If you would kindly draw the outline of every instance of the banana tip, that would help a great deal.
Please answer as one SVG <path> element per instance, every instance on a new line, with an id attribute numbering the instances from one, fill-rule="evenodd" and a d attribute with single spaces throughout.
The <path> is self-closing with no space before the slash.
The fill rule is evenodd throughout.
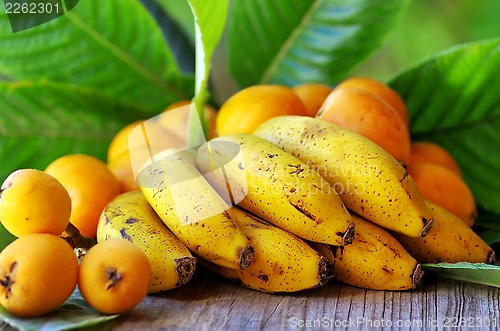
<path id="1" fill-rule="evenodd" d="M 485 261 L 489 264 L 494 264 L 496 260 L 496 256 L 495 251 L 491 250 L 487 257 L 487 261 Z"/>
<path id="2" fill-rule="evenodd" d="M 342 240 L 343 238 L 343 246 L 351 244 L 354 239 L 355 235 L 355 224 L 353 223 L 351 223 L 346 231 L 343 235 Z"/>
<path id="3" fill-rule="evenodd" d="M 326 258 L 322 257 L 321 258 L 318 263 L 319 287 L 323 285 L 333 278 L 335 273 L 334 264 L 330 263 Z"/>
<path id="4" fill-rule="evenodd" d="M 420 264 L 418 263 L 415 268 L 412 275 L 412 288 L 415 289 L 420 282 L 424 274 L 424 272 L 422 269 Z"/>
<path id="5" fill-rule="evenodd" d="M 197 259 L 193 257 L 188 256 L 184 256 L 186 257 L 179 258 L 175 260 L 176 270 L 178 276 L 179 282 L 178 280 L 178 285 L 184 285 L 190 281 L 194 274 L 196 267 L 196 265 Z"/>
<path id="6" fill-rule="evenodd" d="M 246 269 L 252 263 L 254 255 L 254 249 L 253 247 L 249 245 L 241 251 L 239 263 L 242 270 Z"/>
<path id="7" fill-rule="evenodd" d="M 418 238 L 421 239 L 425 237 L 429 232 L 431 229 L 434 222 L 434 219 L 429 219 L 431 220 L 426 221 L 425 217 L 423 220 L 425 225 L 424 226 L 422 230 L 420 231 L 419 236 Z"/>

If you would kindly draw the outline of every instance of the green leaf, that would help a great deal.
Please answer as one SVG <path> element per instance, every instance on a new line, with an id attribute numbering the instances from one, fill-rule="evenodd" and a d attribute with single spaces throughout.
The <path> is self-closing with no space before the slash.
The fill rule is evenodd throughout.
<path id="1" fill-rule="evenodd" d="M 168 16 L 167 12 L 160 6 L 159 1 L 153 0 L 141 0 L 141 2 L 155 19 L 162 31 L 164 36 L 171 48 L 177 62 L 180 70 L 190 75 L 194 74 L 195 51 L 194 48 L 194 38 L 188 37 L 182 26 L 181 26 L 174 20 L 174 16 Z M 169 1 L 164 3 L 173 4 L 172 8 L 179 6 L 183 8 L 185 7 L 189 14 L 188 18 L 194 34 L 194 23 L 191 11 L 186 1 Z"/>
<path id="2" fill-rule="evenodd" d="M 189 39 L 194 42 L 195 38 L 195 31 L 193 19 L 193 14 L 187 0 L 182 1 L 162 0 L 155 0 L 163 9 L 171 19 L 177 23 L 182 29 Z"/>
<path id="3" fill-rule="evenodd" d="M 345 77 L 353 67 L 359 63 L 381 44 L 384 37 L 392 26 L 397 15 L 406 4 L 407 0 L 279 0 L 275 1 L 261 0 L 234 0 L 228 26 L 228 56 L 230 72 L 242 88 L 257 84 L 281 84 L 291 86 L 306 82 L 315 82 L 331 84 Z"/>
<path id="4" fill-rule="evenodd" d="M 6 230 L 4 226 L 0 223 L 0 252 L 9 244 L 17 238 L 11 234 Z"/>
<path id="5" fill-rule="evenodd" d="M 0 76 L 8 77 L 12 80 L 45 80 L 84 86 L 95 89 L 124 103 L 134 103 L 135 107 L 147 110 L 151 114 L 157 114 L 170 103 L 178 100 L 191 98 L 193 79 L 182 75 L 158 25 L 138 0 L 86 0 L 79 2 L 74 9 L 57 19 L 37 27 L 16 33 L 12 33 L 4 6 L 0 7 Z"/>
<path id="6" fill-rule="evenodd" d="M 479 229 L 475 231 L 481 238 L 484 241 L 489 245 L 492 246 L 500 243 L 500 229 L 493 230 L 495 229 L 481 230 Z M 500 255 L 500 253 L 497 248 L 496 250 L 495 248 L 496 253 Z"/>
<path id="7" fill-rule="evenodd" d="M 204 106 L 208 97 L 207 90 L 208 79 L 211 67 L 211 61 L 213 53 L 219 41 L 225 26 L 229 5 L 229 0 L 188 0 L 192 10 L 195 21 L 196 49 L 195 92 L 195 96 L 193 100 L 197 110 L 199 119 L 192 113 L 190 117 L 190 122 L 201 120 L 205 136 L 208 132 L 208 126 L 204 114 Z M 193 138 L 198 136 L 196 132 L 190 132 L 190 137 L 189 146 L 201 145 L 205 141 L 193 141 Z M 189 124 L 190 129 L 196 126 Z"/>
<path id="8" fill-rule="evenodd" d="M 475 221 L 474 226 L 474 230 L 487 244 L 492 245 L 500 243 L 500 215 L 480 209 L 478 213 L 478 217 Z"/>
<path id="9" fill-rule="evenodd" d="M 21 82 L 0 82 L 0 98 L 1 102 L 0 131 L 0 178 L 2 182 L 12 170 L 29 167 L 43 169 L 57 157 L 71 153 L 83 153 L 90 154 L 105 160 L 107 148 L 114 134 L 126 124 L 145 116 L 144 110 L 135 108 L 133 104 L 128 104 L 112 99 L 98 91 L 68 84 L 58 85 L 53 83 L 25 81 Z"/>
<path id="10" fill-rule="evenodd" d="M 53 312 L 38 318 L 19 318 L 14 316 L 9 313 L 2 307 L 0 307 L 0 319 L 12 326 L 22 331 L 28 331 L 49 330 L 54 331 L 88 327 L 115 319 L 121 315 L 104 315 L 99 313 L 90 307 L 81 296 L 80 292 L 76 289 L 63 305 Z"/>
<path id="11" fill-rule="evenodd" d="M 422 267 L 427 273 L 437 276 L 485 285 L 500 287 L 500 266 L 478 263 L 468 263 L 463 262 L 459 263 L 450 263 L 428 264 L 423 264 Z"/>
<path id="12" fill-rule="evenodd" d="M 471 189 L 479 205 L 488 210 L 500 213 L 500 182 L 497 177 L 500 172 L 500 99 L 497 94 L 500 87 L 500 38 L 456 46 L 424 61 L 404 70 L 395 76 L 389 83 L 405 100 L 410 115 L 412 139 L 435 142 L 446 148 L 457 160 L 462 170 L 464 179 Z"/>

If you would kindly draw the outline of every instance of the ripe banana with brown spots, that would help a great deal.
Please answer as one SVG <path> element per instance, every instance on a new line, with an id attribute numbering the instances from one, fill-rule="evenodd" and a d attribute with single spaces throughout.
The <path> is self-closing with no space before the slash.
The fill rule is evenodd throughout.
<path id="1" fill-rule="evenodd" d="M 254 134 L 275 144 L 281 148 L 306 162 L 315 169 L 328 181 L 334 186 L 347 208 L 386 229 L 402 233 L 412 237 L 425 237 L 432 224 L 432 216 L 414 182 L 401 164 L 382 148 L 368 139 L 360 135 L 336 125 L 319 119 L 301 116 L 279 116 L 266 121 L 257 128 Z"/>
<path id="2" fill-rule="evenodd" d="M 253 250 L 238 223 L 234 221 L 228 212 L 229 206 L 210 185 L 195 167 L 193 158 L 188 149 L 175 153 L 170 152 L 155 155 L 150 163 L 138 175 L 138 183 L 144 195 L 161 219 L 174 234 L 178 238 L 194 253 L 218 265 L 230 268 L 244 269 L 251 263 L 253 256 Z"/>
<path id="3" fill-rule="evenodd" d="M 237 134 L 216 138 L 202 145 L 198 150 L 196 165 L 212 185 L 228 202 L 235 204 L 272 223 L 304 239 L 336 245 L 346 245 L 351 242 L 354 234 L 354 227 L 351 218 L 342 201 L 331 185 L 317 172 L 304 162 L 265 140 L 249 134 Z"/>
<path id="4" fill-rule="evenodd" d="M 207 262 L 200 258 L 200 262 L 215 273 L 239 283 L 253 290 L 272 293 L 277 292 L 293 292 L 321 286 L 331 279 L 334 271 L 328 260 L 309 246 L 302 240 L 288 232 L 252 215 L 241 209 L 236 208 L 229 211 L 239 223 L 255 250 L 254 260 L 250 266 L 244 270 L 231 269 L 218 266 Z"/>
<path id="5" fill-rule="evenodd" d="M 97 229 L 97 241 L 101 242 L 108 239 L 118 238 L 127 239 L 142 249 L 146 254 L 150 263 L 152 275 L 149 289 L 149 293 L 155 293 L 171 289 L 185 284 L 190 281 L 194 273 L 196 265 L 196 260 L 185 246 L 168 230 L 140 191 L 133 191 L 117 196 L 106 206 L 101 215 Z"/>
<path id="6" fill-rule="evenodd" d="M 354 214 L 352 215 L 356 228 L 356 236 L 352 243 L 345 247 L 338 247 L 316 243 L 310 243 L 310 246 L 326 257 L 335 267 L 335 278 L 344 283 L 363 288 L 378 290 L 406 290 L 415 288 L 419 283 L 423 275 L 421 266 L 403 247 L 398 241 L 382 228 Z"/>
<path id="7" fill-rule="evenodd" d="M 398 240 L 407 250 L 411 254 L 421 263 L 438 263 L 442 262 L 455 263 L 459 262 L 482 263 L 487 263 L 492 264 L 495 260 L 495 253 L 492 248 L 485 243 L 480 237 L 459 218 L 441 207 L 427 200 L 426 202 L 433 215 L 434 221 L 434 225 L 426 237 L 421 240 L 413 238 L 396 233 L 393 234 Z"/>

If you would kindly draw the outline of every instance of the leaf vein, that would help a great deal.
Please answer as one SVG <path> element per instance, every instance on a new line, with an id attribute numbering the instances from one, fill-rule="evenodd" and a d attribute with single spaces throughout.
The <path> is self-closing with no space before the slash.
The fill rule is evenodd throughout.
<path id="1" fill-rule="evenodd" d="M 322 0 L 315 0 L 311 5 L 309 9 L 302 18 L 301 22 L 297 26 L 291 33 L 289 37 L 283 44 L 279 51 L 275 56 L 261 78 L 258 84 L 264 84 L 268 82 L 279 66 L 283 59 L 308 25 L 314 15 L 322 4 Z"/>
<path id="2" fill-rule="evenodd" d="M 186 97 L 186 93 L 167 83 L 160 77 L 156 75 L 139 63 L 128 54 L 111 42 L 100 33 L 80 19 L 79 17 L 71 12 L 64 14 L 71 22 L 85 33 L 91 38 L 108 50 L 121 61 L 137 72 L 147 80 L 159 86 L 165 90 L 176 94 L 182 98 Z"/>

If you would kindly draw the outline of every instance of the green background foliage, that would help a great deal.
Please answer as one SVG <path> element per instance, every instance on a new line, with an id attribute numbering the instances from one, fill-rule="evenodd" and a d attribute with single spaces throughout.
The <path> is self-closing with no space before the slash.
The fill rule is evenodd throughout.
<path id="1" fill-rule="evenodd" d="M 104 1 L 86 0 L 55 21 L 13 34 L 3 7 L 0 17 L 0 155 L 4 161 L 0 165 L 1 180 L 18 167 L 44 168 L 53 159 L 68 153 L 88 153 L 104 159 L 110 139 L 124 125 L 138 119 L 153 117 L 174 101 L 193 98 L 198 109 L 208 100 L 217 106 L 238 89 L 254 84 L 277 83 L 291 86 L 312 81 L 333 85 L 350 75 L 365 75 L 389 81 L 407 102 L 412 122 L 411 131 L 414 139 L 436 141 L 450 150 L 464 170 L 465 178 L 482 208 L 500 214 L 499 182 L 491 179 L 499 171 L 498 106 L 495 93 L 498 57 L 495 21 L 500 9 L 498 1 L 484 0 L 473 5 L 468 1 L 346 0 L 274 1 L 252 0 L 218 1 L 114 0 Z M 491 40 L 444 51 L 461 42 L 484 39 Z M 190 58 L 194 67 L 181 64 Z M 217 45 L 223 31 L 222 42 Z"/>
<path id="2" fill-rule="evenodd" d="M 82 0 L 72 11 L 49 23 L 13 34 L 10 28 L 4 7 L 0 5 L 0 159 L 0 181 L 15 169 L 29 167 L 43 169 L 55 158 L 68 153 L 88 153 L 104 160 L 110 140 L 119 129 L 137 119 L 147 119 L 158 114 L 173 101 L 192 99 L 200 111 L 206 101 L 218 106 L 237 90 L 253 84 L 274 83 L 292 86 L 305 82 L 321 82 L 332 86 L 350 75 L 370 76 L 387 82 L 406 100 L 411 119 L 412 139 L 435 141 L 447 148 L 457 159 L 480 207 L 476 229 L 488 243 L 500 243 L 500 100 L 497 95 L 500 85 L 500 33 L 496 25 L 500 12 L 500 2 L 496 0 L 277 0 Z M 464 265 L 459 266 L 427 265 L 427 269 L 456 278 L 483 283 L 484 270 L 498 278 L 498 268 Z M 64 308 L 50 317 L 50 322 L 63 323 L 65 328 L 98 323 L 103 319 L 83 303 L 77 292 L 68 304 L 89 314 L 68 319 Z M 24 325 L 2 310 L 2 318 L 21 328 L 40 328 L 45 322 Z M 0 227 L 0 244 L 2 248 L 15 238 Z"/>
<path id="3" fill-rule="evenodd" d="M 500 14 L 500 2 L 495 0 L 468 1 L 460 0 L 414 0 L 409 2 L 408 6 L 402 11 L 394 29 L 389 32 L 383 46 L 377 50 L 365 61 L 355 69 L 354 74 L 366 75 L 383 80 L 389 79 L 394 73 L 407 66 L 431 56 L 435 53 L 466 42 L 498 37 L 500 33 L 498 26 L 498 18 Z"/>
<path id="4" fill-rule="evenodd" d="M 113 135 L 127 123 L 157 115 L 173 101 L 193 98 L 200 115 L 205 101 L 218 106 L 237 90 L 253 84 L 276 83 L 292 86 L 305 82 L 322 82 L 333 86 L 350 75 L 370 76 L 390 83 L 405 98 L 411 117 L 412 139 L 435 141 L 447 148 L 457 159 L 482 211 L 478 223 L 490 232 L 497 228 L 489 226 L 500 212 L 499 181 L 493 179 L 500 170 L 499 106 L 496 96 L 499 58 L 496 19 L 500 13 L 500 2 L 491 0 L 477 2 L 442 0 L 355 0 L 271 0 L 196 1 L 138 0 L 86 0 L 58 19 L 18 33 L 12 33 L 4 8 L 0 6 L 0 155 L 0 180 L 4 179 L 12 170 L 25 167 L 43 169 L 55 158 L 68 153 L 87 153 L 105 160 L 106 150 Z"/>

